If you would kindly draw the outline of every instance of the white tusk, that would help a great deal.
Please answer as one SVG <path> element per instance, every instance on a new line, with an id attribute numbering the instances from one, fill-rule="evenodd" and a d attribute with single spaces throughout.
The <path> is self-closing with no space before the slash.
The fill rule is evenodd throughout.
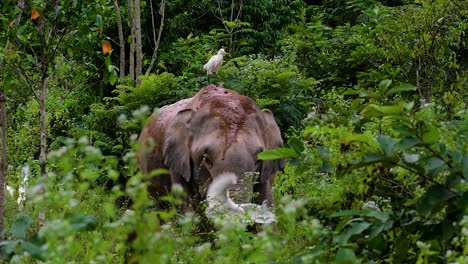
<path id="1" fill-rule="evenodd" d="M 243 215 L 243 210 L 240 206 L 230 199 L 227 192 L 228 188 L 236 184 L 237 182 L 237 177 L 232 173 L 223 173 L 214 179 L 210 185 L 207 192 L 207 198 L 208 206 L 207 211 L 208 215 L 212 215 L 214 213 L 229 213 L 239 215 Z"/>
<path id="2" fill-rule="evenodd" d="M 217 176 L 209 186 L 207 194 L 207 200 L 208 206 L 206 210 L 206 213 L 209 218 L 216 220 L 223 217 L 237 216 L 241 217 L 242 222 L 246 223 L 251 222 L 265 224 L 276 222 L 276 217 L 265 204 L 261 205 L 250 203 L 237 204 L 228 196 L 228 189 L 237 183 L 237 177 L 232 173 L 222 173 L 221 175 Z"/>

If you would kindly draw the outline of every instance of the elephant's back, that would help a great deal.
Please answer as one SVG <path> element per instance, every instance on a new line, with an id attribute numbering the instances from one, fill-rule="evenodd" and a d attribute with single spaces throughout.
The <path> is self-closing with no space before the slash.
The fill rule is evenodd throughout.
<path id="1" fill-rule="evenodd" d="M 192 98 L 186 98 L 188 99 L 183 99 L 175 103 L 160 108 L 159 113 L 159 117 L 157 122 L 159 127 L 163 128 L 167 128 L 174 119 L 178 112 L 183 110 L 187 108 L 189 103 L 191 102 Z"/>

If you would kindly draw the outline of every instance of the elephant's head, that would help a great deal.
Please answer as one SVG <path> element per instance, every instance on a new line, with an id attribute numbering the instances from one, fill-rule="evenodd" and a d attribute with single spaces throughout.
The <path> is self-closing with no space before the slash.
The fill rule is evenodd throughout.
<path id="1" fill-rule="evenodd" d="M 223 89 L 221 95 L 212 95 L 200 98 L 194 97 L 194 101 L 188 108 L 178 112 L 171 124 L 167 127 L 163 151 L 164 162 L 171 174 L 188 183 L 193 187 L 193 192 L 203 200 L 206 196 L 207 188 L 213 179 L 226 172 L 233 173 L 239 182 L 230 189 L 230 196 L 238 203 L 254 202 L 260 204 L 266 201 L 270 206 L 273 202 L 271 189 L 275 173 L 283 166 L 283 161 L 262 161 L 257 159 L 257 154 L 265 150 L 279 147 L 282 143 L 281 135 L 272 114 L 269 110 L 260 110 L 250 98 L 242 96 L 232 91 Z M 253 183 L 251 175 L 259 175 Z M 257 193 L 254 199 L 254 192 Z"/>

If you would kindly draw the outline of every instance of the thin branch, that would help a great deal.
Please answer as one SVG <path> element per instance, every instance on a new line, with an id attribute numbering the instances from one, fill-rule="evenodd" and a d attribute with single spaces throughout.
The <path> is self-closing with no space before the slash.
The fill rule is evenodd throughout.
<path id="1" fill-rule="evenodd" d="M 220 13 L 221 18 L 220 18 L 215 15 L 215 17 L 216 17 L 220 20 L 221 20 L 222 23 L 225 28 L 226 31 L 229 32 L 229 29 L 225 23 L 225 21 L 224 17 L 222 13 L 222 9 L 221 7 L 220 0 L 217 0 L 219 13 Z"/>
<path id="2" fill-rule="evenodd" d="M 119 68 L 120 78 L 126 77 L 125 76 L 125 44 L 123 32 L 122 19 L 119 5 L 118 4 L 118 0 L 114 0 L 114 7 L 116 15 L 117 24 L 118 28 L 119 39 L 120 55 L 119 59 L 120 61 L 120 70 Z M 150 0 L 150 4 L 151 2 L 151 0 Z"/>
<path id="3" fill-rule="evenodd" d="M 39 101 L 40 98 L 36 92 L 34 88 L 35 86 L 36 88 L 35 82 L 34 82 L 19 69 L 10 63 L 11 62 L 6 61 L 6 62 L 10 67 L 12 69 L 20 76 L 22 80 L 24 85 L 30 88 L 33 94 L 37 101 Z"/>
<path id="4" fill-rule="evenodd" d="M 149 66 L 145 74 L 146 75 L 148 75 L 151 71 L 157 56 L 157 54 L 159 47 L 162 33 L 164 25 L 165 11 L 165 0 L 161 0 L 160 9 L 161 20 L 159 30 L 157 39 L 155 39 L 155 46 L 152 58 Z M 153 28 L 154 28 L 154 24 L 153 15 L 152 15 Z M 155 36 L 154 32 L 153 31 L 153 36 Z M 151 6 L 151 11 L 152 9 L 152 4 Z M 153 14 L 153 10 L 152 13 Z"/>

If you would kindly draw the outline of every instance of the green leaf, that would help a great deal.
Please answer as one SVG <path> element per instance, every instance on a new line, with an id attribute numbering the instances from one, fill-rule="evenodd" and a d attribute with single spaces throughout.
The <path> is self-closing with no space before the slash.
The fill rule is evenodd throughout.
<path id="1" fill-rule="evenodd" d="M 117 79 L 117 73 L 114 71 L 113 70 L 110 74 L 109 78 L 109 82 L 112 86 L 113 85 L 116 83 Z"/>
<path id="2" fill-rule="evenodd" d="M 341 139 L 343 144 L 348 145 L 353 142 L 360 142 L 368 144 L 370 146 L 376 147 L 378 146 L 377 143 L 372 136 L 365 134 L 347 134 L 346 136 Z"/>
<path id="3" fill-rule="evenodd" d="M 46 252 L 42 247 L 33 243 L 25 241 L 22 245 L 23 250 L 28 253 L 34 258 L 41 260 L 45 260 Z"/>
<path id="4" fill-rule="evenodd" d="M 295 72 L 291 71 L 286 71 L 281 73 L 276 76 L 277 80 L 282 83 L 286 82 L 288 79 L 295 75 Z"/>
<path id="5" fill-rule="evenodd" d="M 408 163 L 414 163 L 418 161 L 419 161 L 419 154 L 415 154 L 403 153 L 403 160 Z"/>
<path id="6" fill-rule="evenodd" d="M 8 257 L 11 254 L 16 251 L 16 249 L 20 243 L 22 241 L 16 240 L 3 240 L 5 241 L 0 241 L 0 256 L 4 256 Z"/>
<path id="7" fill-rule="evenodd" d="M 384 94 L 387 96 L 387 97 L 391 95 L 400 93 L 405 92 L 412 91 L 416 91 L 416 86 L 409 84 L 403 84 L 393 87 Z"/>
<path id="8" fill-rule="evenodd" d="M 395 115 L 402 115 L 404 112 L 403 106 L 401 105 L 385 106 L 380 106 L 373 104 L 369 104 L 361 111 L 361 115 L 362 115 L 367 118 L 374 117 L 390 116 Z"/>
<path id="9" fill-rule="evenodd" d="M 299 156 L 305 149 L 303 142 L 299 139 L 295 137 L 291 137 L 288 141 L 288 146 L 290 146 Z"/>
<path id="10" fill-rule="evenodd" d="M 445 162 L 439 158 L 435 157 L 432 157 L 426 161 L 426 163 L 424 167 L 427 171 L 433 170 L 439 168 L 443 166 L 445 167 Z"/>
<path id="11" fill-rule="evenodd" d="M 434 127 L 430 127 L 425 130 L 424 131 L 421 138 L 424 143 L 434 143 L 439 141 L 440 137 L 440 133 L 438 129 Z"/>
<path id="12" fill-rule="evenodd" d="M 363 210 L 363 211 L 362 215 L 364 216 L 371 217 L 375 218 L 382 222 L 386 222 L 389 220 L 390 216 L 386 213 L 382 211 L 378 210 L 371 210 L 367 209 L 369 210 Z"/>
<path id="13" fill-rule="evenodd" d="M 293 149 L 289 148 L 278 148 L 276 149 L 263 151 L 257 155 L 257 158 L 261 160 L 274 160 L 283 159 L 294 158 L 298 158 L 299 156 Z"/>
<path id="14" fill-rule="evenodd" d="M 87 214 L 83 215 L 79 214 L 74 214 L 69 221 L 72 229 L 79 232 L 93 230 L 97 227 L 98 223 L 98 221 L 96 217 L 91 215 L 87 215 Z"/>
<path id="15" fill-rule="evenodd" d="M 335 259 L 335 264 L 353 264 L 358 263 L 354 252 L 353 250 L 345 248 L 339 248 Z"/>
<path id="16" fill-rule="evenodd" d="M 99 26 L 97 27 L 102 26 L 103 23 L 102 20 L 103 22 L 102 17 L 101 15 L 97 15 L 96 18 L 96 25 Z"/>
<path id="17" fill-rule="evenodd" d="M 401 139 L 397 144 L 396 147 L 401 150 L 405 150 L 418 145 L 422 143 L 422 142 L 419 138 L 411 136 Z"/>
<path id="18" fill-rule="evenodd" d="M 407 112 L 408 111 L 412 110 L 415 104 L 414 101 L 410 101 L 412 102 L 404 103 L 403 104 L 404 108 Z"/>
<path id="19" fill-rule="evenodd" d="M 356 90 L 349 88 L 347 90 L 343 92 L 343 96 L 353 95 L 357 95 L 361 93 L 360 92 Z"/>
<path id="20" fill-rule="evenodd" d="M 468 180 L 468 154 L 465 154 L 462 160 L 462 164 L 461 168 L 462 170 L 462 174 L 465 180 Z"/>
<path id="21" fill-rule="evenodd" d="M 351 237 L 351 236 L 359 234 L 368 229 L 372 224 L 367 222 L 363 222 L 361 218 L 357 218 L 350 220 L 350 221 L 346 224 L 350 226 L 344 231 L 333 239 L 334 243 L 338 243 L 341 245 L 346 245 Z"/>
<path id="22" fill-rule="evenodd" d="M 435 185 L 430 187 L 426 193 L 420 198 L 418 202 L 417 211 L 423 215 L 428 216 L 436 207 L 436 206 L 454 197 L 455 194 L 443 186 L 439 185 Z"/>
<path id="23" fill-rule="evenodd" d="M 111 64 L 112 66 L 111 62 L 111 59 L 109 54 L 107 57 L 106 55 L 105 62 L 106 68 L 108 68 Z"/>
<path id="24" fill-rule="evenodd" d="M 378 86 L 379 90 L 380 95 L 381 94 L 385 94 L 386 91 L 389 86 L 391 85 L 392 81 L 393 80 L 385 79 L 387 80 L 382 80 L 379 84 Z"/>
<path id="25" fill-rule="evenodd" d="M 380 96 L 381 97 L 378 93 L 371 91 L 360 91 L 359 94 L 360 97 L 365 98 L 370 98 L 378 100 L 380 100 Z"/>
<path id="26" fill-rule="evenodd" d="M 393 155 L 393 153 L 394 143 L 391 137 L 390 137 L 386 135 L 378 135 L 377 138 L 378 143 L 379 141 L 380 146 L 383 151 L 385 156 L 388 157 L 394 156 Z"/>
<path id="27" fill-rule="evenodd" d="M 360 215 L 361 211 L 359 210 L 345 210 L 343 211 L 335 212 L 331 214 L 331 217 L 335 217 L 350 216 L 355 216 Z"/>
<path id="28" fill-rule="evenodd" d="M 372 228 L 370 233 L 369 234 L 369 238 L 373 238 L 378 235 L 384 230 L 385 224 L 383 223 L 376 223 L 378 224 L 374 224 Z"/>
<path id="29" fill-rule="evenodd" d="M 33 222 L 31 218 L 27 215 L 21 215 L 16 219 L 14 223 L 10 229 L 11 234 L 17 238 L 21 239 L 25 240 L 27 231 L 32 224 Z"/>

